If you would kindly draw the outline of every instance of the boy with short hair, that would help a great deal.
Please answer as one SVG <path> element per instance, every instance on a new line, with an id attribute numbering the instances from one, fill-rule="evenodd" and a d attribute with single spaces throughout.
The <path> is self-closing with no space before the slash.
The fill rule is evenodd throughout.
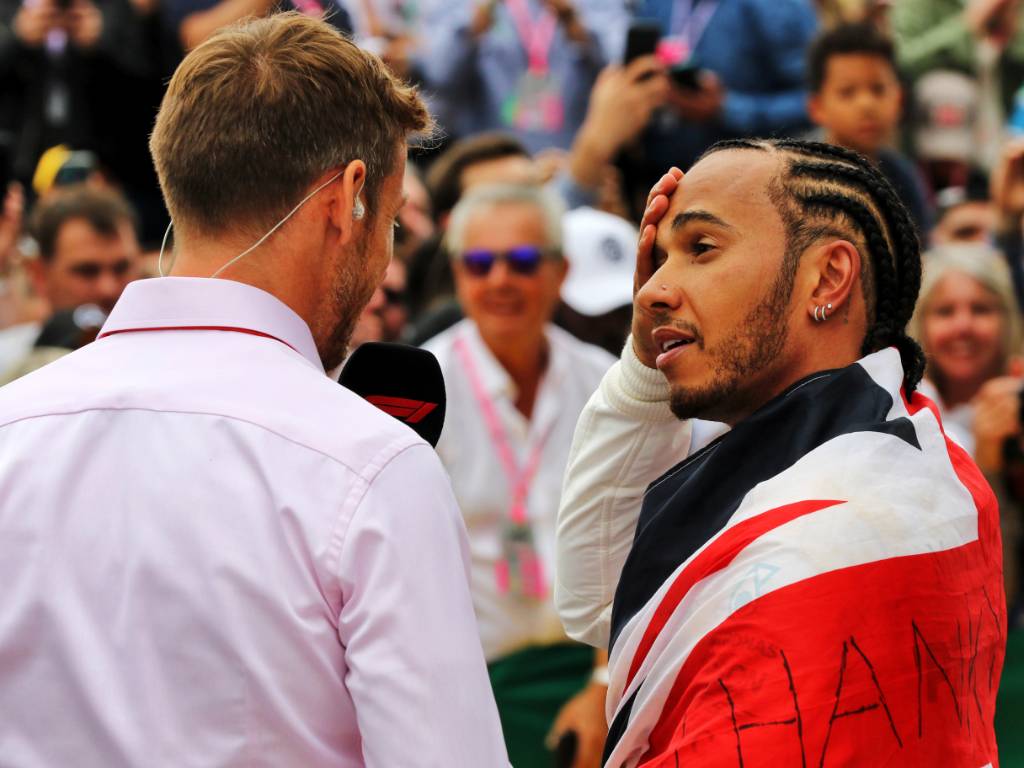
<path id="1" fill-rule="evenodd" d="M 888 145 L 899 123 L 902 101 L 902 90 L 896 67 L 893 42 L 870 24 L 849 24 L 839 26 L 820 35 L 811 45 L 808 58 L 810 89 L 808 109 L 811 120 L 824 129 L 827 142 L 858 151 L 873 160 L 892 184 L 910 212 L 921 236 L 928 234 L 932 221 L 932 213 L 927 202 L 923 183 L 918 172 L 908 159 Z"/>

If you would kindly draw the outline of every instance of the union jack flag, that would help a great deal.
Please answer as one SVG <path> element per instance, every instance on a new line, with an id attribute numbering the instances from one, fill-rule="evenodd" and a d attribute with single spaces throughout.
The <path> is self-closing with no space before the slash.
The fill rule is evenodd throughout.
<path id="1" fill-rule="evenodd" d="M 818 374 L 794 386 L 719 439 L 675 467 L 647 489 L 632 549 L 622 574 L 613 607 L 606 768 L 897 766 L 961 766 L 971 768 L 998 765 L 993 718 L 1007 630 L 997 501 L 980 472 L 963 449 L 945 437 L 935 405 L 919 394 L 905 398 L 898 352 L 888 348 L 844 369 Z"/>

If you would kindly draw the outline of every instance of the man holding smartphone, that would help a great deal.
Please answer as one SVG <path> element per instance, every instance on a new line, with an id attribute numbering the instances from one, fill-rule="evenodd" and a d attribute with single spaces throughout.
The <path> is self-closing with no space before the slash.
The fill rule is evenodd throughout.
<path id="1" fill-rule="evenodd" d="M 653 124 L 644 140 L 646 155 L 644 188 L 649 187 L 664 168 L 673 165 L 689 166 L 705 148 L 719 140 L 754 135 L 779 135 L 793 132 L 807 126 L 804 81 L 804 52 L 817 26 L 815 10 L 810 0 L 640 0 L 633 18 L 656 24 L 661 36 L 658 49 L 662 59 L 675 73 L 669 104 L 674 120 Z"/>
<path id="2" fill-rule="evenodd" d="M 533 153 L 554 147 L 568 150 L 585 117 L 589 94 L 603 65 L 621 56 L 622 32 L 629 22 L 625 4 L 600 0 L 461 0 L 453 4 L 438 4 L 429 23 L 432 33 L 424 63 L 427 84 L 443 99 L 449 114 L 441 120 L 456 137 L 495 129 L 511 132 Z"/>

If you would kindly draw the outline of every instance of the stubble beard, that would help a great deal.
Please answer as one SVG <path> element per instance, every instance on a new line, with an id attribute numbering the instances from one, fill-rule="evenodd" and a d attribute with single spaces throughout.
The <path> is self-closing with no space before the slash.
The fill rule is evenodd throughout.
<path id="1" fill-rule="evenodd" d="M 734 414 L 752 412 L 771 397 L 757 387 L 744 386 L 761 375 L 778 359 L 783 350 L 788 334 L 786 317 L 796 273 L 795 264 L 791 262 L 791 255 L 787 254 L 778 276 L 762 300 L 751 311 L 732 335 L 707 351 L 713 374 L 709 384 L 697 387 L 673 385 L 670 397 L 670 410 L 680 420 L 695 418 L 732 422 Z"/>
<path id="2" fill-rule="evenodd" d="M 349 254 L 342 259 L 341 266 L 334 274 L 328 297 L 325 303 L 328 316 L 320 327 L 329 327 L 329 333 L 317 342 L 318 353 L 325 370 L 330 371 L 337 368 L 347 357 L 352 336 L 361 313 L 372 298 L 376 286 L 368 272 L 366 254 L 367 244 L 363 242 Z"/>

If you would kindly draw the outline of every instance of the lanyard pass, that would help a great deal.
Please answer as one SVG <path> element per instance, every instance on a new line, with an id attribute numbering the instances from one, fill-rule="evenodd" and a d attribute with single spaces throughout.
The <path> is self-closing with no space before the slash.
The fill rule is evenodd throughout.
<path id="1" fill-rule="evenodd" d="M 495 565 L 495 576 L 499 591 L 504 594 L 514 594 L 537 599 L 545 599 L 548 591 L 542 562 L 537 551 L 534 532 L 529 520 L 527 502 L 530 486 L 539 466 L 542 453 L 553 426 L 548 428 L 531 447 L 527 461 L 520 467 L 494 403 L 487 393 L 465 338 L 460 337 L 455 340 L 455 349 L 461 360 L 506 475 L 512 497 L 502 535 L 502 555 Z"/>

